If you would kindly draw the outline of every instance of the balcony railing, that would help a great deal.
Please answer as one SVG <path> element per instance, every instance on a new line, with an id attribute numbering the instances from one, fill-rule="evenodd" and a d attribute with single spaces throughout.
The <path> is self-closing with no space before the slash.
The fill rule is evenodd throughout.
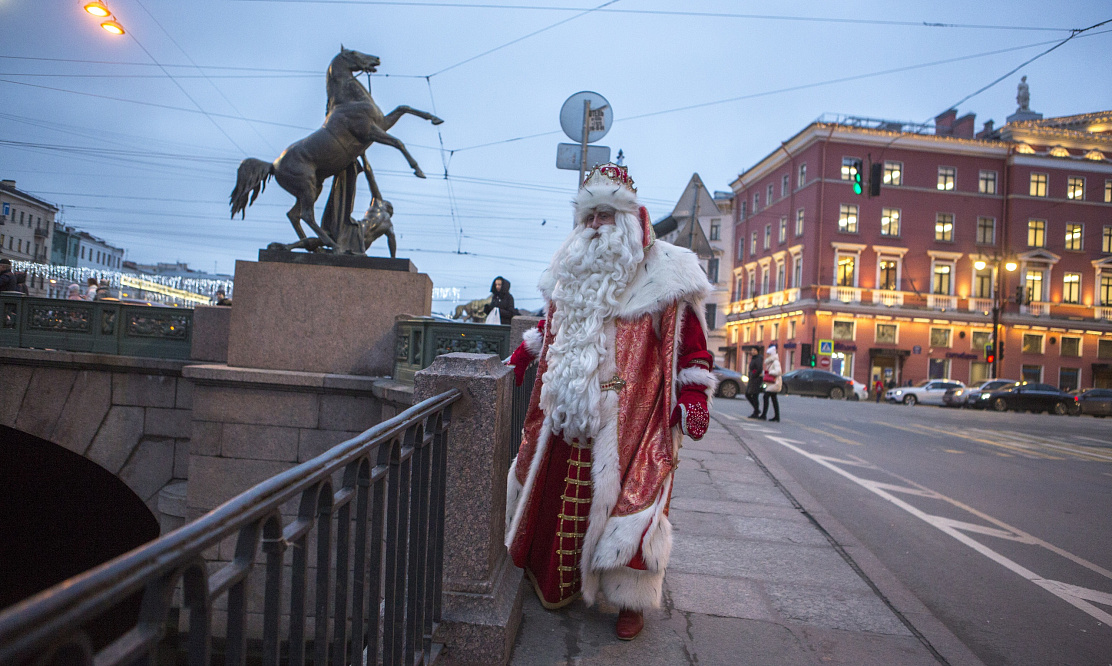
<path id="1" fill-rule="evenodd" d="M 223 664 L 243 664 L 247 660 L 249 599 L 260 599 L 263 606 L 261 654 L 253 660 L 269 665 L 305 663 L 310 650 L 313 664 L 397 664 L 434 663 L 441 647 L 434 638 L 441 617 L 448 430 L 452 406 L 463 394 L 456 388 L 427 400 L 304 463 L 263 482 L 185 526 L 0 612 L 0 664 L 91 664 L 177 663 L 155 657 L 165 648 L 180 655 L 184 664 L 209 664 L 215 636 L 223 636 Z M 137 624 L 95 653 L 86 627 L 137 593 L 143 596 Z M 235 560 L 211 570 L 203 555 L 228 539 L 235 539 Z M 189 628 L 180 637 L 173 592 L 180 584 Z M 290 503 L 299 506 L 298 517 L 287 522 L 281 508 Z M 308 604 L 309 576 L 315 578 L 316 604 Z M 292 593 L 283 596 L 283 579 L 292 580 Z M 309 618 L 314 618 L 312 641 L 306 636 Z M 216 618 L 226 617 L 226 626 L 215 628 Z M 339 488 L 333 489 L 334 475 L 343 479 Z"/>
<path id="2" fill-rule="evenodd" d="M 1040 317 L 1043 316 L 1048 316 L 1050 312 L 1050 303 L 1044 302 L 1034 302 L 1021 306 L 1021 313 Z"/>
<path id="3" fill-rule="evenodd" d="M 1094 317 L 1099 320 L 1112 321 L 1112 307 L 1108 306 L 1103 307 L 1099 306 L 1094 308 Z"/>
<path id="4" fill-rule="evenodd" d="M 904 293 L 901 291 L 879 290 L 873 290 L 872 295 L 873 303 L 877 305 L 883 305 L 889 307 L 900 306 L 901 308 L 904 304 Z"/>
<path id="5" fill-rule="evenodd" d="M 993 308 L 993 299 L 989 298 L 969 298 L 967 307 L 970 312 L 991 312 Z"/>
<path id="6" fill-rule="evenodd" d="M 929 309 L 944 310 L 955 310 L 957 307 L 957 297 L 953 296 L 933 294 L 927 294 L 927 306 Z"/>
<path id="7" fill-rule="evenodd" d="M 831 292 L 830 300 L 846 303 L 860 303 L 862 299 L 862 289 L 851 287 L 836 286 L 831 288 Z"/>

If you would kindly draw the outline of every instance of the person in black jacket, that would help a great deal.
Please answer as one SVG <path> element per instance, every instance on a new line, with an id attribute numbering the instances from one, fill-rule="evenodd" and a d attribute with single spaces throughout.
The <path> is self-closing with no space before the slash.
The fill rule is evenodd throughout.
<path id="1" fill-rule="evenodd" d="M 747 375 L 748 379 L 746 389 L 746 397 L 753 408 L 753 412 L 748 418 L 758 419 L 761 412 L 758 397 L 760 395 L 763 379 L 763 365 L 759 347 L 752 347 L 748 349 L 749 355 L 749 360 L 747 370 Z"/>
<path id="2" fill-rule="evenodd" d="M 0 292 L 20 292 L 26 294 L 27 290 L 25 283 L 26 273 L 16 273 L 11 270 L 11 261 L 5 258 L 0 260 Z"/>
<path id="3" fill-rule="evenodd" d="M 484 314 L 489 314 L 494 308 L 498 308 L 501 324 L 508 325 L 516 313 L 513 296 L 510 293 L 510 282 L 501 276 L 497 276 L 494 280 L 491 287 L 491 301 L 484 306 Z"/>

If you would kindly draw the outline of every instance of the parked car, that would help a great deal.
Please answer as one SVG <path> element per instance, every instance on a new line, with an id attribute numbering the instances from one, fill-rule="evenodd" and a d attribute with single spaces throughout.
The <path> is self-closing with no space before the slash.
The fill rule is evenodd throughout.
<path id="1" fill-rule="evenodd" d="M 956 388 L 948 390 L 942 399 L 945 405 L 981 409 L 985 408 L 988 394 L 994 391 L 1017 383 L 1017 380 L 1005 379 L 991 379 L 977 385 L 963 388 Z"/>
<path id="2" fill-rule="evenodd" d="M 1094 388 L 1090 388 L 1076 393 L 1078 413 L 1091 415 L 1102 418 L 1112 415 L 1112 389 Z"/>
<path id="3" fill-rule="evenodd" d="M 964 383 L 954 380 L 932 380 L 928 379 L 910 387 L 898 387 L 888 390 L 885 394 L 886 402 L 901 403 L 911 406 L 921 403 L 926 404 L 943 405 L 943 397 L 949 389 L 964 388 Z"/>
<path id="4" fill-rule="evenodd" d="M 828 371 L 809 368 L 802 368 L 783 374 L 783 393 L 798 395 L 824 397 L 840 400 L 850 396 L 857 400 L 860 395 L 856 390 L 854 380 L 850 378 Z"/>
<path id="5" fill-rule="evenodd" d="M 987 403 L 994 410 L 1003 412 L 1008 410 L 1039 412 L 1045 411 L 1061 415 L 1074 413 L 1079 402 L 1078 397 L 1048 384 L 1024 382 L 993 391 L 988 394 Z"/>
<path id="6" fill-rule="evenodd" d="M 718 386 L 715 395 L 726 398 L 734 398 L 740 393 L 742 388 L 747 382 L 748 378 L 735 371 L 715 365 L 712 370 L 718 382 Z"/>
<path id="7" fill-rule="evenodd" d="M 849 397 L 850 400 L 856 401 L 867 400 L 868 398 L 868 387 L 863 383 L 853 379 L 850 380 L 853 382 L 853 392 Z"/>

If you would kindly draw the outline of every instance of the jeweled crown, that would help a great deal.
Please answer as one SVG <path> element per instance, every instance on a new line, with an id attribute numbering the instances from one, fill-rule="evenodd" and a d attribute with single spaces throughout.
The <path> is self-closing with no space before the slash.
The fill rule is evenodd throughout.
<path id="1" fill-rule="evenodd" d="M 627 168 L 613 163 L 604 163 L 606 164 L 596 165 L 590 172 L 581 185 L 581 189 L 595 185 L 611 185 L 624 187 L 636 194 L 636 189 L 633 181 L 628 174 Z"/>

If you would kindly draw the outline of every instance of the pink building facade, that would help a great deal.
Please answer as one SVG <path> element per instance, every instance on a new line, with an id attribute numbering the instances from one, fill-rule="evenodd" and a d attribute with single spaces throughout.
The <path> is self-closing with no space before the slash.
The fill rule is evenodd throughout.
<path id="1" fill-rule="evenodd" d="M 870 385 L 878 378 L 899 384 L 929 378 L 952 378 L 971 384 L 991 377 L 994 313 L 999 323 L 996 375 L 1075 388 L 1112 385 L 1112 111 L 1045 120 L 1030 112 L 1018 113 L 997 130 L 989 123 L 975 136 L 972 114 L 959 118 L 950 110 L 928 127 L 844 117 L 814 122 L 731 183 L 735 198 L 735 264 L 732 300 L 726 317 L 729 346 L 778 344 L 786 369 L 804 366 L 803 345 L 811 345 L 818 365 Z M 869 196 L 870 174 L 881 180 L 879 194 Z M 855 174 L 861 173 L 862 193 L 854 193 Z"/>

